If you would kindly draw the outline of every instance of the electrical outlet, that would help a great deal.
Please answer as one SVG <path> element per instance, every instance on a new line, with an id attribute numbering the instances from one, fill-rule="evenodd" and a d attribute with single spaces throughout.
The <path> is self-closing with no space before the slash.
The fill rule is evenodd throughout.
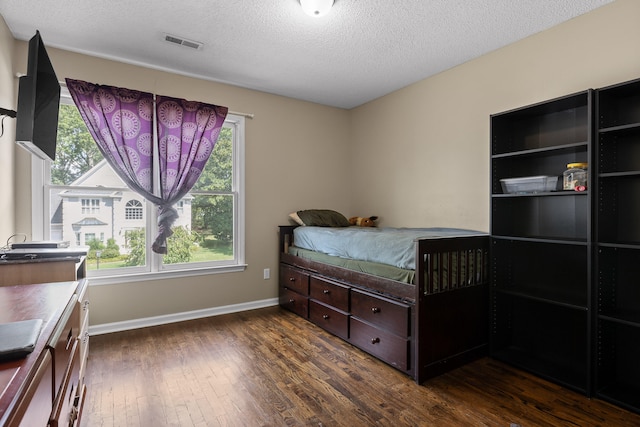
<path id="1" fill-rule="evenodd" d="M 265 280 L 270 279 L 270 270 L 269 268 L 265 268 L 263 271 L 263 277 Z"/>

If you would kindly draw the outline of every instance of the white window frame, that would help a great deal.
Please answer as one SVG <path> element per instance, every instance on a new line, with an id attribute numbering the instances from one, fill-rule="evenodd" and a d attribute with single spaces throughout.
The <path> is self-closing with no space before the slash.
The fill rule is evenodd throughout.
<path id="1" fill-rule="evenodd" d="M 242 265 L 243 269 L 246 267 L 244 259 L 244 164 L 244 117 L 228 114 L 224 124 L 233 128 L 233 163 L 232 190 L 229 192 L 211 192 L 211 194 L 229 195 L 233 196 L 234 202 L 234 211 L 238 213 L 233 219 L 233 225 L 234 235 L 233 239 L 234 245 L 234 258 L 232 262 L 233 265 Z M 183 264 L 162 264 L 160 255 L 154 254 L 155 255 L 151 261 L 159 264 L 153 266 L 160 271 L 167 272 L 184 271 L 185 269 L 214 268 L 209 266 L 218 264 L 221 266 L 229 264 L 229 261 L 214 261 L 202 263 L 197 263 L 191 262 Z M 154 212 L 157 208 L 151 202 L 147 202 L 147 208 L 155 210 L 148 210 L 148 212 Z M 158 227 L 154 227 L 155 236 L 157 228 Z M 242 165 L 240 168 L 235 165 Z M 153 251 L 147 250 L 148 253 Z M 148 218 L 152 216 L 148 214 Z M 156 221 L 153 222 L 155 226 Z"/>
<path id="2" fill-rule="evenodd" d="M 146 251 L 146 266 L 121 269 L 118 275 L 108 270 L 97 271 L 93 270 L 87 273 L 92 285 L 135 282 L 157 279 L 232 272 L 240 272 L 246 270 L 245 251 L 245 116 L 228 114 L 224 125 L 233 127 L 233 167 L 232 190 L 235 213 L 233 227 L 234 257 L 233 261 L 217 262 L 172 264 L 163 264 L 161 255 L 154 253 L 149 246 Z M 41 159 L 32 155 L 31 165 L 32 173 L 32 240 L 43 240 L 50 235 L 50 226 L 48 218 L 49 205 L 50 161 Z M 152 236 L 157 236 L 157 223 L 155 214 L 148 214 L 146 218 L 146 231 Z M 63 86 L 61 102 L 73 103 L 67 91 Z M 148 213 L 156 213 L 158 208 L 147 200 L 146 207 Z"/>

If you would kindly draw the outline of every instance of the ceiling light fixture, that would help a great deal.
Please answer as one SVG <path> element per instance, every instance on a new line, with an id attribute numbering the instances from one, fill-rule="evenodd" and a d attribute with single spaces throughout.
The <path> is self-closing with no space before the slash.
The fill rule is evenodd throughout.
<path id="1" fill-rule="evenodd" d="M 320 17 L 324 16 L 329 13 L 334 3 L 334 0 L 300 0 L 301 7 L 306 14 L 313 17 Z"/>

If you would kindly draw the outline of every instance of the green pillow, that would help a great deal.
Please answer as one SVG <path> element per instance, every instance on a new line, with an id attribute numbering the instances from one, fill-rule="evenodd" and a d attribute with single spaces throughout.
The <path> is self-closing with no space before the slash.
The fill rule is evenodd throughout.
<path id="1" fill-rule="evenodd" d="M 294 221 L 300 225 L 307 226 L 332 227 L 348 227 L 350 224 L 346 217 L 336 211 L 323 209 L 311 209 L 309 210 L 301 210 L 291 214 L 290 216 Z"/>

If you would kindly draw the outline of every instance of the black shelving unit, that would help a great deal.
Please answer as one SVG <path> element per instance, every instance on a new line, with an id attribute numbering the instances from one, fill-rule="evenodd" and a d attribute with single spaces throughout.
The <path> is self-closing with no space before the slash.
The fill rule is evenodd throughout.
<path id="1" fill-rule="evenodd" d="M 562 174 L 568 163 L 579 162 L 590 163 L 593 129 L 593 90 L 582 92 L 491 116 L 491 258 L 492 262 L 491 301 L 492 306 L 490 351 L 493 357 L 588 395 L 592 388 L 592 315 L 591 262 L 592 241 L 591 222 L 591 173 L 586 192 L 562 191 Z M 560 177 L 556 191 L 519 194 L 504 194 L 500 180 L 543 175 Z"/>
<path id="2" fill-rule="evenodd" d="M 636 412 L 640 411 L 640 312 L 640 79 L 596 90 L 597 137 L 595 142 L 596 164 L 595 174 L 596 178 L 595 241 L 595 270 L 597 274 L 596 294 L 597 298 L 596 335 L 595 356 L 597 360 L 595 390 L 597 396 Z"/>

